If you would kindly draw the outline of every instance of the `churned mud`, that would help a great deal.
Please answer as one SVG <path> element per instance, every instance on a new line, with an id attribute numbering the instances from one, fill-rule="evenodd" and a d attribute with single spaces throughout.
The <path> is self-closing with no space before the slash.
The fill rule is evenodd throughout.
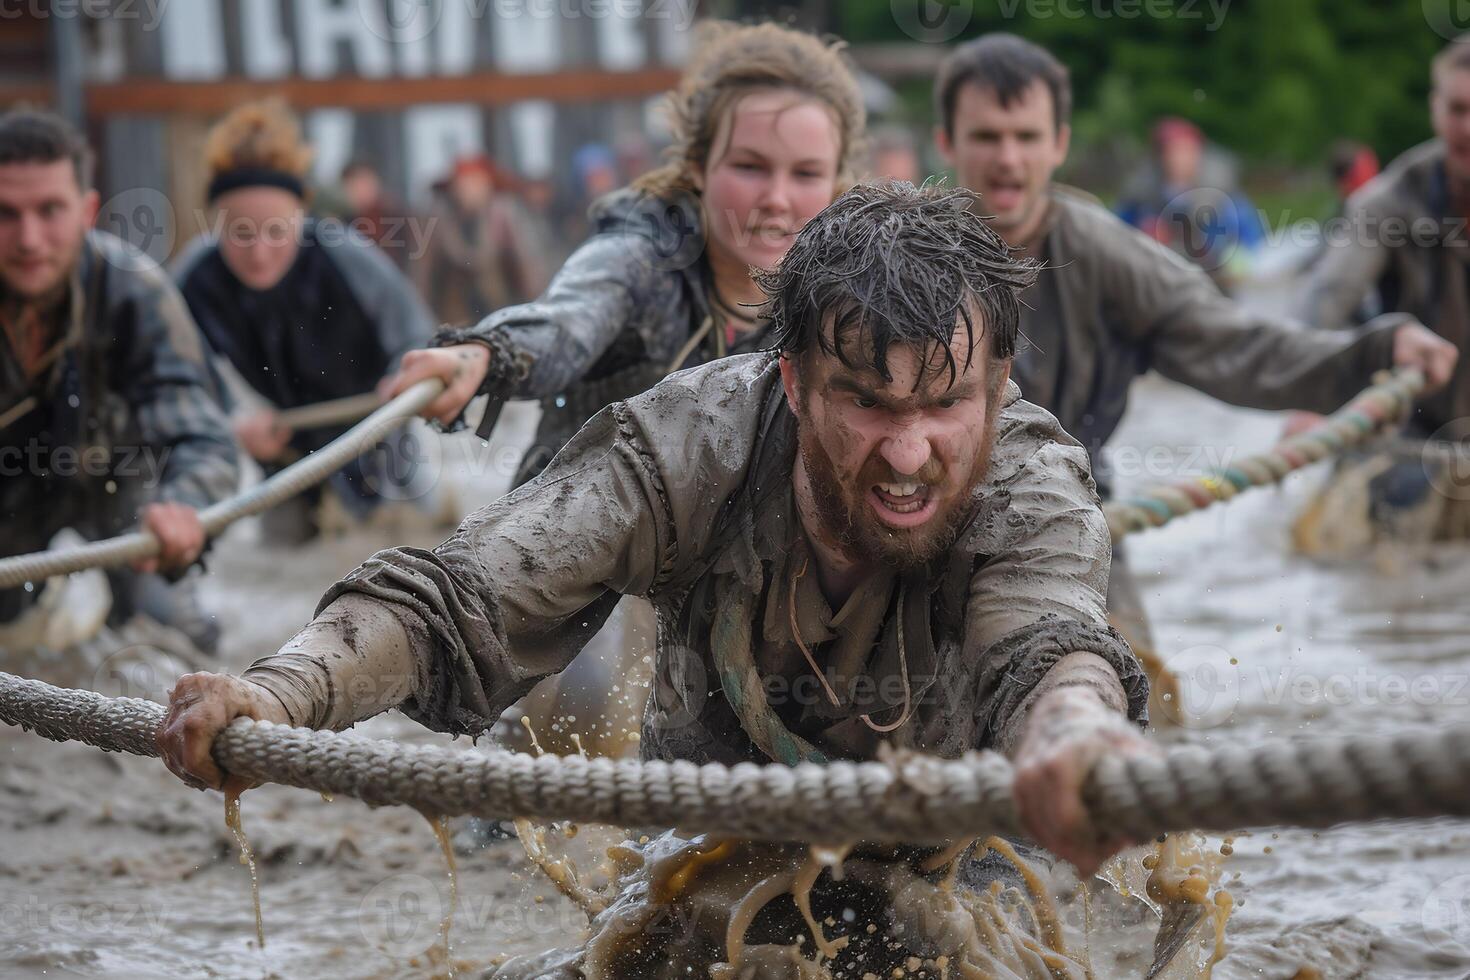
<path id="1" fill-rule="evenodd" d="M 0 975 L 7 977 L 303 977 L 560 976 L 593 948 L 610 957 L 641 955 L 605 931 L 620 907 L 608 881 L 681 881 L 665 919 L 671 942 L 745 944 L 744 966 L 771 964 L 771 975 L 810 976 L 781 947 L 836 948 L 842 938 L 893 927 L 895 917 L 844 920 L 845 906 L 797 903 L 810 870 L 829 875 L 838 855 L 812 856 L 802 849 L 758 859 L 738 845 L 632 838 L 601 828 L 531 828 L 541 863 L 575 868 L 579 892 L 541 870 L 516 839 L 473 845 L 459 824 L 453 877 L 432 823 L 408 808 L 374 810 L 356 801 L 267 786 L 243 794 L 239 821 L 255 858 L 264 946 L 258 944 L 250 871 L 226 822 L 223 795 L 188 790 L 155 760 L 121 757 L 0 728 Z M 1159 737 L 1207 744 L 1411 730 L 1464 721 L 1470 697 L 1470 547 L 1385 550 L 1357 561 L 1310 561 L 1290 549 L 1291 517 L 1323 476 L 1319 466 L 1291 478 L 1282 490 L 1260 491 L 1129 542 L 1160 655 L 1179 678 L 1174 721 Z M 1266 831 L 1172 844 L 1181 872 L 1149 878 L 1142 849 L 1081 896 L 1063 869 L 1043 870 L 1066 960 L 1030 950 L 1051 976 L 1138 977 L 1148 972 L 1158 920 L 1147 905 L 1205 890 L 1186 953 L 1165 976 L 1198 976 L 1200 958 L 1219 951 L 1215 977 L 1461 977 L 1470 967 L 1470 826 L 1452 820 L 1320 832 Z M 212 668 L 236 671 L 276 647 L 309 618 L 326 585 L 387 543 L 433 544 L 436 532 L 357 533 L 294 551 L 264 548 L 244 525 L 214 550 L 206 597 L 227 631 L 224 652 Z M 1227 408 L 1163 382 L 1142 383 L 1116 448 L 1119 489 L 1189 475 L 1271 444 L 1281 418 Z M 176 673 L 201 665 L 186 652 L 158 653 L 157 635 L 109 634 L 82 659 L 4 664 L 53 682 L 161 700 Z M 440 465 L 466 507 L 493 497 L 508 481 L 516 440 L 530 435 L 530 413 L 508 413 L 515 437 L 470 455 L 447 449 Z M 960 972 L 958 956 L 940 950 L 956 933 L 898 968 L 918 976 L 1006 975 Z M 358 727 L 363 734 L 415 743 L 448 742 L 392 713 Z M 907 909 L 946 901 L 943 872 L 884 880 L 907 891 Z M 759 926 L 757 884 L 788 905 L 804 937 Z M 734 897 L 713 914 L 699 901 L 699 882 Z M 774 862 L 756 880 L 728 875 L 738 860 Z M 1038 897 L 1024 891 L 1011 912 L 1037 920 Z M 1011 920 L 987 913 L 984 926 L 1000 937 Z M 748 911 L 752 931 L 729 928 Z M 979 931 L 981 916 L 954 920 Z M 864 859 L 847 857 L 859 881 Z"/>

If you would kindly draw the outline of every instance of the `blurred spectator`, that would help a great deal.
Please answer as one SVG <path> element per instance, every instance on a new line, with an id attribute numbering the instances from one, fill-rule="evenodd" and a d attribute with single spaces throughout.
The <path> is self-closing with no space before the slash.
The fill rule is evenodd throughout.
<path id="1" fill-rule="evenodd" d="M 1227 291 L 1246 276 L 1254 253 L 1264 241 L 1264 232 L 1254 206 L 1239 189 L 1227 162 L 1209 153 L 1204 134 L 1193 123 L 1178 117 L 1165 117 L 1154 126 L 1151 139 L 1153 155 L 1148 166 L 1126 188 L 1117 212 L 1124 220 L 1202 267 L 1221 288 Z"/>
<path id="2" fill-rule="evenodd" d="M 418 281 L 442 322 L 457 324 L 475 322 L 497 309 L 533 299 L 546 284 L 546 272 L 536 248 L 522 227 L 523 209 L 514 203 L 511 179 L 484 154 L 462 157 L 455 165 L 436 204 L 426 251 L 418 270 Z"/>
<path id="3" fill-rule="evenodd" d="M 541 269 L 557 269 L 570 253 L 573 243 L 566 241 L 557 233 L 555 217 L 556 201 L 556 189 L 551 180 L 544 178 L 522 180 L 521 186 L 521 203 L 524 209 L 524 225 L 526 248 L 537 260 Z"/>
<path id="4" fill-rule="evenodd" d="M 1329 153 L 1329 170 L 1340 201 L 1345 202 L 1350 195 L 1378 174 L 1380 167 L 1379 160 L 1371 147 L 1351 140 L 1340 140 L 1334 143 Z"/>
<path id="5" fill-rule="evenodd" d="M 213 230 L 188 245 L 175 264 L 175 278 L 192 313 L 214 348 L 229 361 L 237 407 L 234 429 L 240 444 L 270 473 L 326 445 L 347 429 L 345 424 L 302 430 L 285 427 L 277 410 L 371 392 L 404 351 L 428 342 L 432 318 L 406 278 L 367 239 L 341 226 L 308 217 L 305 177 L 312 152 L 301 140 L 298 125 L 283 102 L 271 101 L 239 107 L 211 130 L 204 150 Z M 366 519 L 385 500 L 412 500 L 426 506 L 434 497 L 429 473 L 417 466 L 420 450 L 411 430 L 400 430 L 332 476 L 328 484 L 349 518 Z M 302 542 L 318 532 L 322 489 L 318 486 L 266 513 L 263 524 L 267 538 L 288 543 Z"/>
<path id="6" fill-rule="evenodd" d="M 340 180 L 340 191 L 345 210 L 344 219 L 351 223 L 353 228 L 378 245 L 400 270 L 408 271 L 412 259 L 416 258 L 422 245 L 419 239 L 422 225 L 405 206 L 383 187 L 381 176 L 372 164 L 362 159 L 353 159 L 342 169 Z"/>
<path id="7" fill-rule="evenodd" d="M 916 184 L 921 183 L 925 176 L 914 136 L 906 129 L 896 126 L 887 126 L 873 129 L 870 139 L 871 151 L 871 176 L 904 181 Z"/>

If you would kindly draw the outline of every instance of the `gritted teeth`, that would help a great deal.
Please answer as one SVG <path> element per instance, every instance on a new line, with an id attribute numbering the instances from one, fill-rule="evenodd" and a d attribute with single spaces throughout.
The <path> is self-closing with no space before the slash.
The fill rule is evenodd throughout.
<path id="1" fill-rule="evenodd" d="M 925 488 L 923 484 L 915 482 L 908 482 L 904 483 L 878 483 L 878 488 L 888 495 L 896 497 L 905 497 L 913 495 Z"/>

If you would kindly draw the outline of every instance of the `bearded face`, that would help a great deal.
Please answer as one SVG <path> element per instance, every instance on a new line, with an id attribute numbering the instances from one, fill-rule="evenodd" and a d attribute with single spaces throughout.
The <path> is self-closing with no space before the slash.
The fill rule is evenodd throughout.
<path id="1" fill-rule="evenodd" d="M 820 528 L 813 529 L 852 560 L 904 569 L 921 567 L 950 546 L 970 514 L 973 490 L 985 478 L 993 445 L 1000 398 L 1009 369 L 1008 362 L 991 361 L 979 350 L 967 366 L 964 349 L 955 351 L 959 374 L 951 381 L 943 350 L 920 351 L 897 346 L 886 355 L 891 380 L 886 381 L 872 368 L 855 369 L 817 350 L 800 355 L 800 365 L 783 361 L 783 373 L 796 410 L 801 461 Z"/>

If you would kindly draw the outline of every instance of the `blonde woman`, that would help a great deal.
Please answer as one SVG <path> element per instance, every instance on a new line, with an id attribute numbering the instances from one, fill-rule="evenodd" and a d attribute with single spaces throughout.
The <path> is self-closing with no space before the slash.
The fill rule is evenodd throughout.
<path id="1" fill-rule="evenodd" d="M 729 353 L 758 349 L 765 338 L 753 307 L 763 298 L 750 273 L 774 268 L 799 229 L 847 187 L 864 135 L 865 118 L 859 85 L 837 47 L 808 34 L 770 24 L 750 26 L 711 23 L 669 104 L 674 139 L 667 163 L 593 205 L 593 236 L 568 259 L 539 300 L 497 311 L 472 328 L 441 335 L 438 349 L 409 352 L 390 388 L 395 392 L 425 377 L 442 377 L 449 388 L 424 414 L 453 425 L 473 396 L 540 398 L 544 413 L 535 441 L 514 478 L 517 485 L 535 476 L 584 422 L 604 406 L 646 390 L 669 372 Z M 482 437 L 493 422 L 493 411 L 482 424 Z"/>

